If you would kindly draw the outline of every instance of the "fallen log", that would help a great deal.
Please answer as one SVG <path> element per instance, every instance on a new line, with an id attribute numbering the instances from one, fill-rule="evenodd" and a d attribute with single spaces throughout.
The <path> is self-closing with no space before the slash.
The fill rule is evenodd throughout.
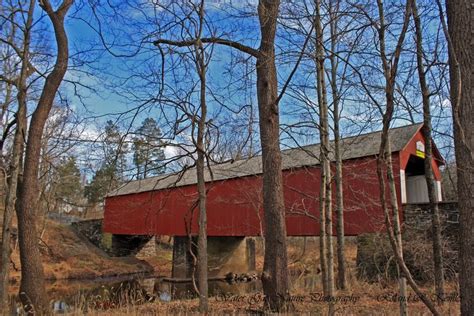
<path id="1" fill-rule="evenodd" d="M 259 279 L 259 276 L 255 273 L 249 273 L 237 274 L 230 272 L 223 276 L 210 277 L 209 276 L 208 281 L 218 281 L 230 283 L 239 283 L 250 282 Z M 191 278 L 166 278 L 162 278 L 163 283 L 164 282 L 175 283 L 190 283 L 194 280 Z"/>
<path id="2" fill-rule="evenodd" d="M 190 283 L 194 280 L 191 278 L 162 278 L 163 283 L 164 282 L 175 283 Z M 226 278 L 224 277 L 210 277 L 209 276 L 208 281 L 226 281 Z"/>

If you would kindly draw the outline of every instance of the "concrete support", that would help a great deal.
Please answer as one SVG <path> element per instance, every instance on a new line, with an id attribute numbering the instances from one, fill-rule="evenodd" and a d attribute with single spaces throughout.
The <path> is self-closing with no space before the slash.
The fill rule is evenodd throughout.
<path id="1" fill-rule="evenodd" d="M 247 248 L 247 262 L 249 270 L 250 271 L 255 271 L 256 269 L 256 243 L 255 238 L 248 237 L 246 238 Z"/>
<path id="2" fill-rule="evenodd" d="M 192 271 L 193 258 L 189 250 L 190 245 L 190 241 L 188 237 L 175 236 L 173 242 L 173 247 L 172 270 L 172 278 L 190 278 Z M 196 251 L 195 246 L 193 251 Z"/>
<path id="3" fill-rule="evenodd" d="M 224 276 L 230 272 L 237 273 L 244 273 L 255 270 L 255 241 L 253 238 L 237 237 L 213 237 L 208 237 L 208 253 L 209 277 Z M 193 266 L 193 257 L 189 252 L 189 237 L 174 237 L 173 250 L 173 255 L 172 278 L 190 278 Z M 197 255 L 195 246 L 193 252 Z"/>

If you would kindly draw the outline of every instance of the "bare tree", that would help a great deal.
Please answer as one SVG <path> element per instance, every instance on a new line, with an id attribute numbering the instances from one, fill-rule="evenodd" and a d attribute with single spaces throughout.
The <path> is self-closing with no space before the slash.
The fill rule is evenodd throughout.
<path id="1" fill-rule="evenodd" d="M 433 156 L 432 131 L 430 95 L 432 95 L 427 83 L 423 57 L 424 57 L 423 38 L 421 20 L 418 11 L 416 0 L 412 0 L 412 13 L 414 21 L 416 36 L 417 66 L 420 88 L 422 93 L 423 113 L 423 127 L 422 131 L 425 141 L 425 155 L 424 166 L 430 206 L 432 213 L 433 254 L 434 264 L 436 292 L 439 304 L 443 302 L 444 294 L 444 284 L 443 261 L 442 242 L 441 227 L 437 194 L 436 192 L 434 175 L 433 170 L 433 165 L 434 161 Z"/>
<path id="2" fill-rule="evenodd" d="M 455 147 L 457 166 L 457 174 L 458 202 L 460 214 L 460 234 L 459 238 L 460 246 L 459 256 L 460 270 L 459 277 L 461 301 L 461 315 L 470 315 L 474 314 L 474 279 L 474 235 L 473 231 L 474 223 L 474 215 L 472 211 L 474 207 L 473 185 L 474 181 L 474 111 L 472 102 L 473 96 L 473 64 L 474 60 L 473 39 L 473 27 L 472 18 L 474 9 L 470 1 L 446 1 L 448 28 L 447 32 L 443 16 L 441 16 L 449 47 L 449 55 L 451 87 L 450 91 L 454 125 Z M 442 13 L 440 2 L 436 1 L 440 7 L 440 13 Z"/>
<path id="3" fill-rule="evenodd" d="M 26 22 L 24 28 L 22 54 L 21 58 L 22 64 L 21 70 L 18 78 L 14 78 L 12 83 L 18 91 L 17 97 L 18 107 L 15 118 L 16 126 L 12 149 L 10 164 L 8 172 L 10 173 L 5 201 L 5 208 L 2 232 L 2 255 L 1 259 L 2 265 L 0 273 L 0 301 L 3 307 L 8 309 L 8 290 L 9 272 L 11 248 L 10 249 L 11 237 L 11 224 L 15 209 L 18 185 L 22 171 L 23 149 L 23 143 L 25 139 L 26 130 L 27 84 L 27 78 L 31 73 L 29 56 L 32 25 L 35 1 L 31 0 L 28 8 Z M 13 22 L 12 27 L 15 27 Z"/>
<path id="4" fill-rule="evenodd" d="M 259 111 L 260 136 L 262 149 L 263 183 L 264 224 L 265 240 L 264 269 L 262 276 L 266 307 L 274 311 L 281 311 L 285 306 L 285 298 L 288 294 L 288 279 L 286 233 L 285 213 L 283 195 L 282 167 L 279 143 L 279 121 L 277 77 L 274 46 L 279 5 L 279 1 L 270 1 L 260 0 L 258 9 L 261 33 L 261 41 L 257 61 L 257 92 Z"/>
<path id="5" fill-rule="evenodd" d="M 409 20 L 410 5 L 407 3 L 405 12 L 403 28 L 398 39 L 396 50 L 394 54 L 393 61 L 388 59 L 385 50 L 385 21 L 384 6 L 382 0 L 377 1 L 379 16 L 380 25 L 377 31 L 379 36 L 381 57 L 385 78 L 386 109 L 383 118 L 383 126 L 379 156 L 377 160 L 377 170 L 380 186 L 380 199 L 385 216 L 387 229 L 395 256 L 403 261 L 402 237 L 400 224 L 398 203 L 397 202 L 395 184 L 393 174 L 390 141 L 388 132 L 394 109 L 394 87 L 396 75 L 402 47 Z M 393 225 L 390 220 L 389 209 L 387 205 L 386 190 L 386 184 L 385 177 L 387 173 L 389 181 L 390 196 L 389 199 L 393 214 Z M 404 276 L 400 276 L 399 281 L 400 297 L 407 297 L 406 280 Z M 400 315 L 407 315 L 408 311 L 407 300 L 400 300 Z M 398 263 L 399 273 L 401 273 L 400 262 Z"/>
<path id="6" fill-rule="evenodd" d="M 385 78 L 385 97 L 386 101 L 385 110 L 383 113 L 383 127 L 381 135 L 381 141 L 379 154 L 377 160 L 377 171 L 380 187 L 380 200 L 384 214 L 387 232 L 394 255 L 396 259 L 399 271 L 401 275 L 399 279 L 400 297 L 404 298 L 408 297 L 406 285 L 407 280 L 412 288 L 418 296 L 434 315 L 439 315 L 432 301 L 419 289 L 405 263 L 403 257 L 402 235 L 401 231 L 399 210 L 392 162 L 391 143 L 388 132 L 394 111 L 394 90 L 400 57 L 405 36 L 408 26 L 411 13 L 411 0 L 406 3 L 403 21 L 403 25 L 398 38 L 395 50 L 389 59 L 386 50 L 386 30 L 384 7 L 382 0 L 378 0 L 377 3 L 379 18 L 377 29 L 379 40 L 380 55 L 383 71 Z M 408 311 L 407 301 L 402 299 L 400 302 L 400 315 L 407 315 Z M 389 192 L 389 197 L 387 197 L 387 185 Z"/>
<path id="7" fill-rule="evenodd" d="M 334 296 L 334 270 L 333 247 L 332 202 L 332 190 L 331 167 L 331 161 L 329 155 L 330 150 L 329 133 L 329 111 L 325 78 L 323 38 L 323 31 L 321 21 L 321 5 L 320 0 L 315 0 L 315 13 L 314 26 L 316 33 L 316 65 L 317 91 L 320 122 L 319 126 L 320 134 L 320 164 L 321 168 L 320 201 L 319 205 L 320 209 L 320 254 L 321 268 L 323 276 L 323 287 L 325 296 L 330 297 Z M 331 316 L 334 312 L 334 307 L 331 300 L 329 304 L 329 313 Z"/>
<path id="8" fill-rule="evenodd" d="M 337 287 L 342 290 L 346 289 L 345 245 L 344 220 L 344 205 L 343 182 L 343 173 L 342 154 L 340 128 L 341 123 L 340 104 L 340 90 L 338 87 L 337 73 L 339 62 L 336 55 L 337 44 L 340 31 L 338 25 L 340 1 L 330 2 L 328 8 L 330 23 L 330 49 L 331 51 L 329 56 L 331 68 L 330 77 L 330 81 L 332 96 L 333 109 L 332 109 L 334 125 L 334 144 L 335 166 L 335 173 L 334 177 L 337 220 L 336 219 L 337 242 L 337 260 L 338 264 L 337 277 Z"/>
<path id="9" fill-rule="evenodd" d="M 288 277 L 285 216 L 283 193 L 282 168 L 281 156 L 279 144 L 279 100 L 277 76 L 275 61 L 275 39 L 279 6 L 279 1 L 261 0 L 258 5 L 258 13 L 260 25 L 261 38 L 259 50 L 228 39 L 214 37 L 202 38 L 202 43 L 213 43 L 231 47 L 248 54 L 256 59 L 257 81 L 257 94 L 259 113 L 260 136 L 262 151 L 263 181 L 263 191 L 265 247 L 264 268 L 262 279 L 265 296 L 265 307 L 274 311 L 281 311 L 286 306 L 285 299 L 288 294 Z M 196 39 L 179 42 L 162 39 L 155 41 L 155 45 L 164 44 L 169 44 L 183 47 L 195 45 Z"/>
<path id="10" fill-rule="evenodd" d="M 207 68 L 204 48 L 201 39 L 203 33 L 204 23 L 204 0 L 202 0 L 198 9 L 199 13 L 199 26 L 195 36 L 197 40 L 194 46 L 194 52 L 196 60 L 196 68 L 198 72 L 200 84 L 200 116 L 196 118 L 198 131 L 195 145 L 197 150 L 197 159 L 196 164 L 199 214 L 198 252 L 198 268 L 199 300 L 200 302 L 199 309 L 203 313 L 208 311 L 208 266 L 207 243 L 207 218 L 206 201 L 207 195 L 206 188 L 205 169 L 206 151 L 204 137 L 206 133 L 206 118 L 207 114 L 206 91 L 206 74 Z"/>
<path id="11" fill-rule="evenodd" d="M 64 0 L 55 11 L 48 0 L 40 1 L 40 6 L 45 11 L 52 23 L 56 39 L 57 49 L 57 58 L 53 69 L 46 78 L 40 98 L 31 119 L 25 151 L 24 172 L 24 179 L 20 185 L 18 205 L 17 209 L 20 253 L 20 257 L 22 268 L 22 275 L 20 287 L 20 297 L 27 313 L 47 313 L 48 307 L 44 282 L 44 275 L 38 245 L 38 240 L 36 216 L 36 205 L 38 201 L 38 174 L 41 145 L 43 130 L 57 92 L 67 69 L 69 53 L 68 40 L 64 25 L 64 19 L 74 0 Z"/>
<path id="12" fill-rule="evenodd" d="M 334 207 L 337 214 L 336 220 L 338 269 L 337 274 L 337 287 L 341 289 L 346 288 L 344 249 L 344 205 L 343 196 L 342 157 L 343 151 L 340 140 L 343 128 L 343 105 L 346 97 L 349 101 L 355 97 L 349 92 L 352 88 L 348 78 L 352 75 L 348 72 L 351 56 L 356 49 L 361 37 L 358 33 L 358 27 L 351 6 L 346 2 L 335 0 L 329 1 L 320 1 L 320 29 L 329 31 L 324 31 L 320 39 L 314 42 L 313 50 L 306 58 L 311 59 L 312 63 L 304 63 L 301 67 L 306 73 L 299 72 L 299 76 L 290 87 L 288 95 L 293 99 L 291 110 L 300 107 L 303 111 L 295 122 L 283 123 L 283 128 L 291 140 L 297 144 L 305 141 L 300 139 L 298 135 L 304 135 L 311 139 L 315 132 L 320 134 L 324 127 L 321 122 L 328 121 L 326 133 L 334 132 L 334 146 L 325 150 L 334 152 L 334 175 L 329 174 L 329 182 L 334 183 Z M 295 33 L 303 33 L 306 37 L 308 33 L 308 17 L 314 26 L 314 0 L 309 2 L 290 2 L 283 14 L 282 24 L 289 31 L 286 40 L 292 43 L 296 41 Z M 327 114 L 323 110 L 321 115 L 319 100 L 314 101 L 314 95 L 322 95 L 322 89 L 318 78 L 316 86 L 309 82 L 315 72 L 326 83 L 324 76 L 327 76 L 327 84 L 331 91 L 323 93 L 326 95 L 324 108 L 328 107 Z M 321 262 L 322 270 L 326 272 L 327 258 L 322 254 L 327 239 L 320 240 Z M 322 73 L 314 70 L 314 62 L 322 69 Z M 328 236 L 325 225 L 319 227 L 324 230 L 320 234 Z M 323 61 L 318 63 L 315 58 L 316 53 Z M 295 51 L 290 51 L 289 55 L 294 55 Z M 354 95 L 361 94 L 354 90 Z M 325 223 L 325 218 L 319 220 Z M 323 120 L 322 114 L 327 117 Z M 323 278 L 327 274 L 323 272 Z"/>

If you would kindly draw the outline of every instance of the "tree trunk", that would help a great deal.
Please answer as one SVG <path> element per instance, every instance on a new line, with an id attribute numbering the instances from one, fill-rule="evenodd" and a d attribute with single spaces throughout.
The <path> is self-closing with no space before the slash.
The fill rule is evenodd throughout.
<path id="1" fill-rule="evenodd" d="M 326 272 L 323 271 L 323 287 L 325 296 L 330 297 L 334 296 L 334 271 L 333 248 L 332 202 L 332 197 L 331 164 L 329 154 L 329 125 L 328 110 L 327 93 L 325 79 L 323 33 L 321 24 L 320 1 L 315 0 L 315 17 L 314 21 L 316 33 L 316 61 L 317 93 L 319 109 L 319 116 L 320 122 L 319 126 L 320 138 L 320 155 L 321 177 L 320 202 L 320 216 L 324 219 L 324 223 L 321 227 L 325 224 L 323 239 L 326 240 L 325 245 L 321 243 L 322 249 L 321 253 L 325 253 Z M 334 305 L 330 299 L 329 306 L 329 313 L 331 316 L 334 312 Z"/>
<path id="2" fill-rule="evenodd" d="M 265 296 L 265 307 L 273 311 L 282 311 L 285 306 L 285 299 L 288 294 L 288 277 L 285 214 L 283 192 L 281 154 L 279 144 L 279 106 L 276 102 L 278 97 L 277 82 L 277 75 L 275 63 L 275 51 L 274 46 L 279 6 L 279 1 L 261 0 L 258 6 L 258 11 L 261 33 L 261 43 L 256 65 L 257 71 L 257 92 L 259 113 L 260 135 L 262 150 L 263 184 L 263 197 L 265 246 L 264 265 L 262 277 L 262 283 Z"/>
<path id="3" fill-rule="evenodd" d="M 470 0 L 446 1 L 449 33 L 448 42 L 450 39 L 450 55 L 451 100 L 453 113 L 455 150 L 457 165 L 458 187 L 458 203 L 460 215 L 460 232 L 459 239 L 460 243 L 459 256 L 460 271 L 459 276 L 461 303 L 461 315 L 474 315 L 474 216 L 473 212 L 474 206 L 474 109 L 473 101 L 474 97 L 473 89 L 474 59 L 474 28 L 473 19 L 474 9 Z"/>
<path id="4" fill-rule="evenodd" d="M 438 302 L 443 304 L 444 292 L 444 282 L 443 263 L 442 242 L 441 227 L 438 202 L 438 198 L 436 192 L 434 175 L 432 166 L 433 162 L 432 133 L 430 102 L 430 92 L 426 80 L 426 76 L 423 61 L 423 48 L 422 39 L 423 41 L 421 20 L 418 14 L 416 0 L 412 0 L 412 14 L 415 22 L 417 57 L 417 67 L 422 95 L 424 124 L 422 130 L 423 136 L 425 140 L 425 155 L 424 166 L 430 206 L 432 213 L 433 256 L 435 277 L 435 285 Z"/>
<path id="5" fill-rule="evenodd" d="M 8 308 L 8 287 L 10 259 L 11 249 L 10 245 L 11 241 L 11 227 L 12 219 L 14 214 L 17 197 L 18 184 L 20 183 L 20 175 L 22 170 L 23 144 L 25 133 L 26 121 L 26 101 L 25 96 L 26 85 L 21 87 L 21 89 L 18 95 L 18 110 L 16 114 L 16 118 L 17 124 L 14 137 L 12 149 L 11 160 L 9 168 L 9 178 L 7 192 L 5 200 L 5 208 L 2 232 L 2 257 L 1 259 L 2 265 L 0 273 L 1 282 L 0 287 L 0 296 L 2 304 L 5 308 Z"/>
<path id="6" fill-rule="evenodd" d="M 335 178 L 336 193 L 335 191 L 337 220 L 336 224 L 337 238 L 337 258 L 338 264 L 337 287 L 342 290 L 346 289 L 345 253 L 344 212 L 343 183 L 343 179 L 342 172 L 343 168 L 341 152 L 340 135 L 340 116 L 339 101 L 340 97 L 337 85 L 337 62 L 335 53 L 337 46 L 336 46 L 338 38 L 337 19 L 337 13 L 333 12 L 334 9 L 332 3 L 328 8 L 330 16 L 331 48 L 330 63 L 331 61 L 331 86 L 333 105 L 334 133 L 335 170 Z M 337 9 L 339 6 L 339 1 L 334 8 Z"/>
<path id="7" fill-rule="evenodd" d="M 24 166 L 24 179 L 20 186 L 17 212 L 21 267 L 22 274 L 20 288 L 20 298 L 28 314 L 39 313 L 47 313 L 48 309 L 44 279 L 44 274 L 38 244 L 36 210 L 38 198 L 38 174 L 41 143 L 44 126 L 49 115 L 56 93 L 65 74 L 68 63 L 68 41 L 64 26 L 64 17 L 74 0 L 65 0 L 55 12 L 48 0 L 42 0 L 41 6 L 51 20 L 55 33 L 58 53 L 55 65 L 51 73 L 46 77 L 43 89 L 37 106 L 32 116 L 26 146 Z"/>
<path id="8" fill-rule="evenodd" d="M 196 62 L 197 69 L 199 73 L 200 83 L 200 107 L 201 113 L 198 119 L 198 127 L 196 144 L 197 152 L 196 173 L 197 171 L 197 185 L 199 200 L 199 223 L 198 246 L 198 275 L 199 297 L 199 309 L 201 313 L 208 313 L 208 267 L 207 244 L 207 216 L 206 201 L 207 197 L 204 172 L 205 168 L 205 158 L 206 150 L 204 142 L 204 138 L 206 126 L 207 107 L 206 98 L 206 65 L 204 48 L 200 39 L 202 35 L 202 30 L 204 22 L 204 0 L 202 0 L 200 6 L 199 14 L 200 18 L 200 28 L 197 42 L 195 46 Z"/>
<path id="9" fill-rule="evenodd" d="M 199 310 L 204 313 L 208 311 L 208 268 L 207 245 L 207 222 L 206 199 L 206 189 L 204 176 L 205 160 L 205 153 L 202 151 L 204 146 L 203 139 L 201 128 L 204 128 L 201 123 L 205 114 L 201 118 L 199 124 L 198 138 L 197 143 L 199 147 L 196 166 L 197 176 L 197 184 L 199 200 L 199 222 L 198 245 L 198 259 L 197 261 L 198 265 L 197 269 L 198 275 L 199 301 Z M 201 108 L 202 115 L 204 111 Z"/>
<path id="10" fill-rule="evenodd" d="M 281 311 L 286 307 L 285 303 L 288 292 L 288 278 L 286 232 L 285 214 L 283 192 L 281 154 L 279 144 L 279 120 L 278 87 L 277 75 L 275 63 L 275 39 L 278 13 L 280 1 L 260 0 L 258 8 L 261 36 L 261 42 L 258 51 L 241 43 L 226 39 L 210 37 L 199 39 L 204 43 L 213 43 L 235 48 L 256 58 L 257 82 L 257 94 L 259 114 L 260 137 L 262 150 L 262 156 L 264 227 L 264 244 L 265 250 L 262 283 L 265 298 L 264 307 L 273 311 Z M 196 39 L 181 41 L 175 41 L 163 39 L 159 39 L 153 42 L 157 47 L 161 44 L 174 45 L 180 47 L 195 45 Z"/>
<path id="11" fill-rule="evenodd" d="M 406 284 L 403 284 L 403 279 L 407 280 L 414 292 L 427 307 L 433 315 L 440 316 L 433 303 L 420 289 L 415 282 L 403 259 L 403 252 L 401 246 L 401 234 L 399 223 L 393 224 L 391 218 L 386 196 L 386 179 L 388 177 L 390 194 L 390 203 L 393 213 L 393 220 L 399 222 L 398 206 L 396 198 L 396 186 L 389 183 L 394 180 L 393 175 L 393 168 L 391 158 L 391 152 L 390 141 L 388 133 L 388 122 L 391 120 L 386 120 L 384 114 L 384 125 L 381 138 L 381 144 L 379 156 L 377 160 L 377 174 L 380 185 L 380 200 L 384 215 L 385 223 L 387 230 L 387 234 L 398 266 L 398 270 L 404 277 L 399 279 L 400 297 L 407 297 L 401 295 L 406 295 Z M 400 300 L 400 314 L 407 313 L 407 306 Z M 388 115 L 391 119 L 391 114 Z"/>
<path id="12" fill-rule="evenodd" d="M 396 190 L 396 185 L 393 170 L 391 151 L 391 145 L 388 133 L 387 135 L 386 148 L 387 148 L 385 160 L 386 164 L 386 171 L 388 179 L 388 183 L 390 194 L 390 204 L 393 214 L 393 232 L 396 239 L 396 243 L 397 247 L 394 251 L 398 252 L 397 257 L 403 260 L 403 247 L 402 234 L 400 222 L 400 214 Z M 399 264 L 397 268 L 399 276 L 399 281 L 400 297 L 404 298 L 408 297 L 407 286 L 406 278 Z M 408 305 L 406 300 L 400 300 L 400 315 L 408 315 Z M 385 190 L 385 186 L 381 189 Z M 393 98 L 391 101 L 393 105 Z"/>
<path id="13" fill-rule="evenodd" d="M 25 129 L 27 124 L 26 113 L 27 109 L 27 80 L 29 73 L 28 69 L 31 32 L 30 34 L 33 18 L 35 1 L 31 0 L 28 7 L 27 19 L 24 30 L 23 45 L 22 66 L 20 74 L 17 82 L 18 96 L 17 94 L 18 108 L 16 115 L 16 128 L 12 148 L 11 160 L 8 172 L 10 175 L 5 201 L 5 207 L 2 234 L 2 241 L 1 258 L 2 266 L 0 272 L 0 304 L 5 309 L 0 311 L 6 314 L 9 307 L 8 296 L 8 290 L 9 272 L 11 249 L 10 245 L 11 241 L 11 223 L 15 210 L 18 186 L 22 169 L 23 145 L 26 133 Z"/>
<path id="14" fill-rule="evenodd" d="M 391 239 L 393 253 L 404 265 L 403 254 L 402 239 L 399 218 L 399 211 L 393 174 L 390 141 L 388 132 L 393 115 L 394 109 L 394 89 L 399 61 L 402 48 L 409 21 L 411 7 L 407 1 L 405 8 L 403 26 L 398 39 L 395 51 L 392 58 L 388 59 L 385 49 L 385 20 L 384 5 L 382 0 L 377 0 L 377 4 L 379 15 L 379 21 L 378 34 L 379 40 L 381 61 L 385 79 L 385 95 L 386 107 L 383 116 L 383 125 L 379 155 L 377 162 L 377 173 L 379 182 L 380 198 L 382 206 L 385 216 L 387 233 Z M 407 297 L 406 279 L 402 273 L 401 264 L 397 260 L 397 266 L 399 277 L 399 295 L 403 298 Z M 389 210 L 386 199 L 386 183 L 385 176 L 388 176 L 388 184 L 390 192 L 390 204 L 393 214 L 393 226 L 390 221 Z M 408 305 L 406 299 L 400 299 L 400 315 L 405 316 L 408 312 Z"/>
<path id="15" fill-rule="evenodd" d="M 319 127 L 320 137 L 320 166 L 321 178 L 319 199 L 320 227 L 320 260 L 323 291 L 324 295 L 328 295 L 328 287 L 329 283 L 328 276 L 327 246 L 326 231 L 326 200 L 327 194 L 326 194 L 328 178 L 326 167 L 326 159 L 324 150 L 325 148 L 324 144 L 325 138 L 323 127 L 321 123 L 323 122 L 324 110 L 321 110 L 326 92 L 324 80 L 324 60 L 319 59 L 323 59 L 322 40 L 322 34 L 320 18 L 320 2 L 316 0 L 315 5 L 314 28 L 316 31 L 316 35 L 315 46 L 316 50 L 315 54 L 317 95 L 320 115 L 320 123 Z"/>
<path id="16" fill-rule="evenodd" d="M 381 61 L 385 79 L 385 99 L 386 103 L 385 110 L 383 114 L 383 124 L 379 154 L 377 158 L 377 173 L 379 184 L 379 190 L 381 206 L 384 214 L 386 228 L 393 254 L 396 260 L 399 274 L 399 295 L 403 298 L 407 297 L 406 281 L 408 281 L 412 289 L 420 299 L 434 315 L 439 315 L 432 301 L 423 293 L 415 282 L 403 259 L 402 238 L 399 215 L 399 208 L 392 162 L 392 156 L 391 145 L 389 135 L 389 130 L 394 111 L 394 91 L 396 80 L 397 71 L 403 44 L 408 27 L 411 11 L 411 0 L 407 1 L 405 8 L 403 25 L 392 58 L 388 59 L 385 49 L 385 22 L 384 9 L 382 0 L 377 0 L 377 4 L 379 12 L 379 24 L 378 31 Z M 408 311 L 407 299 L 400 299 L 400 315 L 407 315 Z M 390 196 L 388 202 L 386 197 L 387 181 Z M 392 214 L 389 213 L 391 208 Z"/>
<path id="17" fill-rule="evenodd" d="M 19 94 L 18 99 L 18 110 L 16 114 L 17 125 L 14 137 L 12 149 L 11 160 L 9 168 L 9 178 L 7 191 L 5 201 L 5 207 L 2 234 L 2 241 L 1 258 L 2 266 L 0 272 L 0 277 L 1 281 L 0 288 L 0 295 L 2 306 L 8 309 L 8 288 L 9 272 L 11 249 L 11 225 L 16 206 L 18 184 L 20 183 L 20 176 L 22 168 L 23 148 L 24 148 L 23 143 L 25 134 L 26 120 L 26 102 L 19 101 L 24 97 Z"/>

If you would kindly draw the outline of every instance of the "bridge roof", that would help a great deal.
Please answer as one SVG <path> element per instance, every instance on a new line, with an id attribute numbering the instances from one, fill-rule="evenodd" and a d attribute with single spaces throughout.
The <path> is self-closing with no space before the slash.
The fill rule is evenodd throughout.
<path id="1" fill-rule="evenodd" d="M 197 182 L 195 167 L 180 172 L 167 174 L 140 180 L 132 181 L 126 183 L 117 189 L 109 193 L 108 197 L 160 190 L 196 184 Z M 369 133 L 353 136 L 341 139 L 342 159 L 344 160 L 360 158 L 378 154 L 380 145 L 381 131 L 377 131 Z M 250 158 L 212 165 L 211 166 L 213 181 L 217 181 L 260 174 L 262 173 L 261 156 L 254 156 Z M 282 150 L 282 160 L 283 170 L 319 165 L 320 144 L 314 144 L 295 148 Z M 413 137 L 421 128 L 423 124 L 419 123 L 411 125 L 400 127 L 390 129 L 389 133 L 391 141 L 391 147 L 393 153 L 403 150 Z M 205 173 L 206 182 L 211 180 L 211 175 L 207 167 Z M 334 152 L 334 142 L 332 141 L 330 145 L 332 147 L 331 152 Z"/>

